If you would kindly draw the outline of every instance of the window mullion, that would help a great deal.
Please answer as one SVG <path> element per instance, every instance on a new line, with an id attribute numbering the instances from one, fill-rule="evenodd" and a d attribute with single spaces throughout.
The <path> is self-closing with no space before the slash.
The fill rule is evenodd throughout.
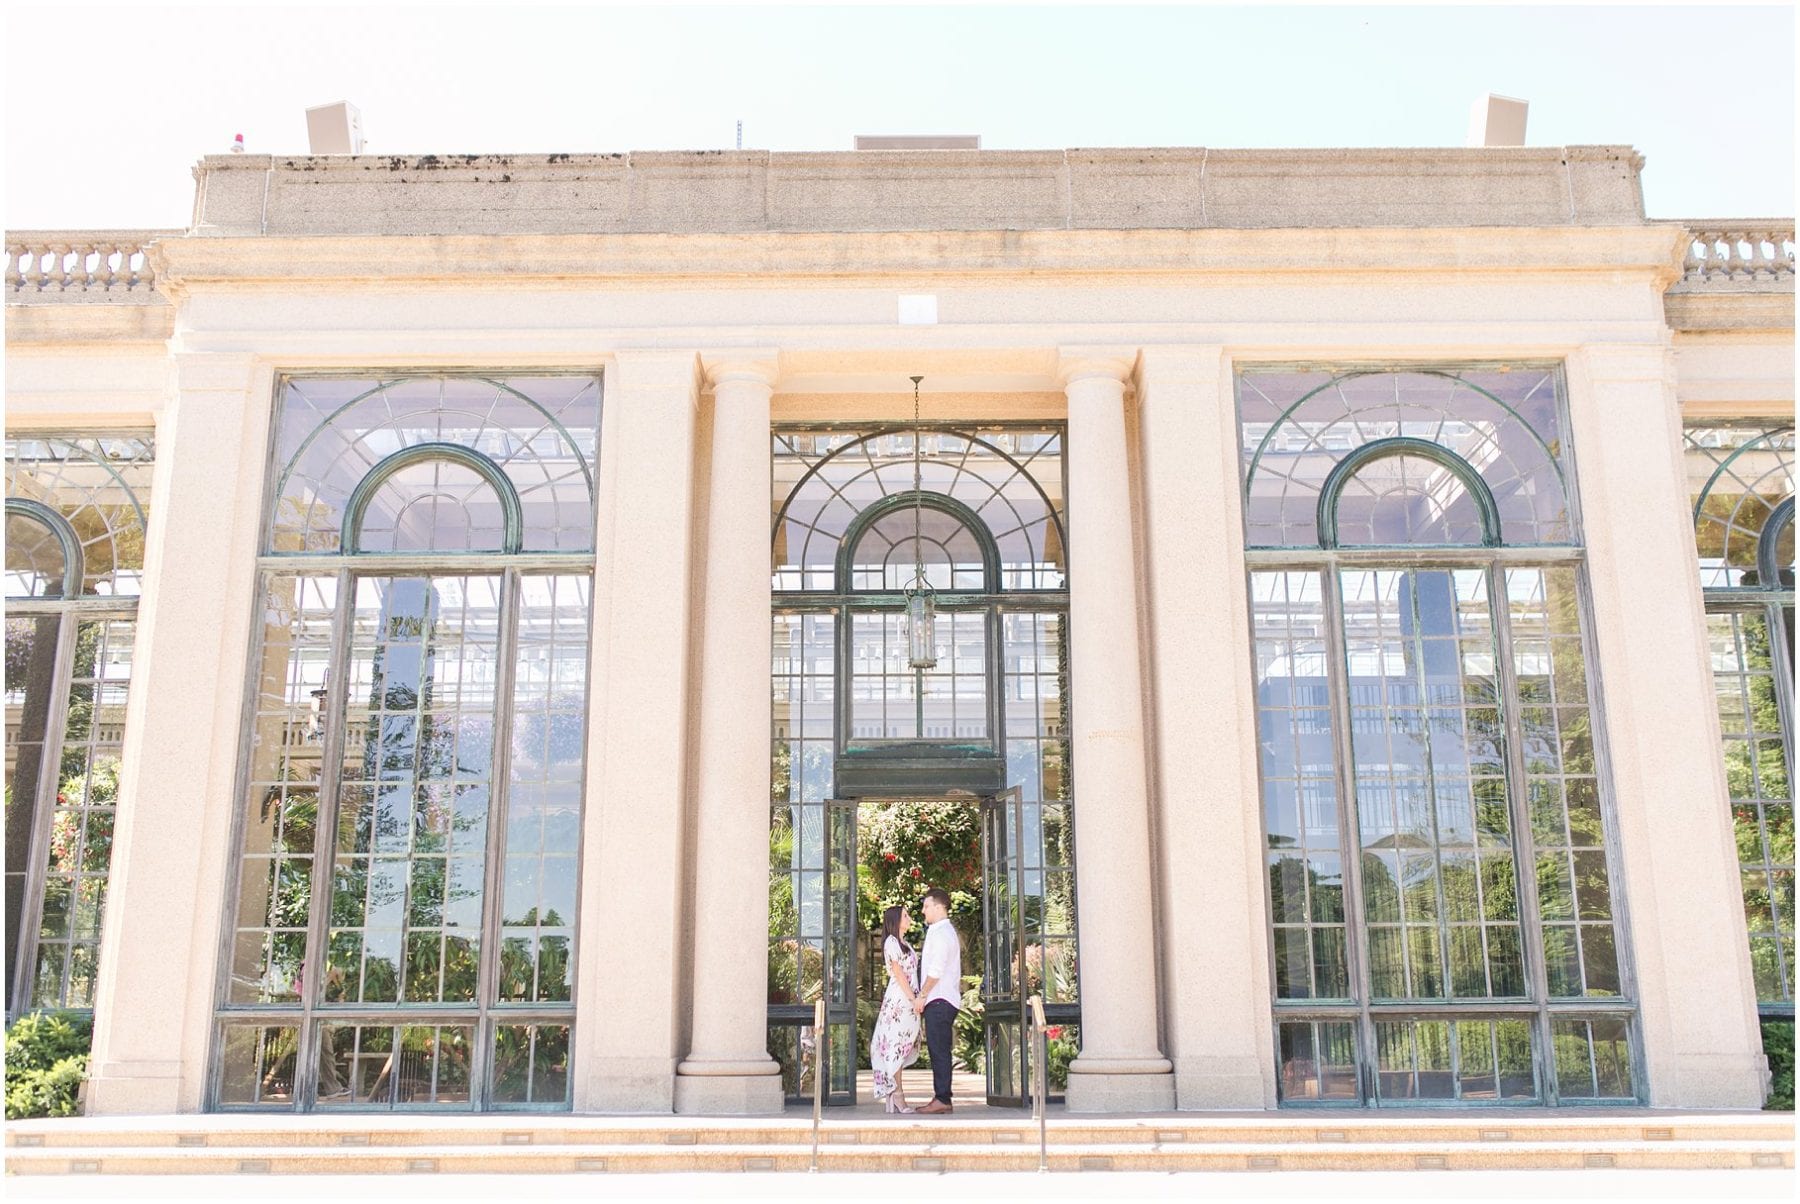
<path id="1" fill-rule="evenodd" d="M 1377 1103 L 1377 1051 L 1373 1023 L 1368 1008 L 1372 996 L 1371 979 L 1364 944 L 1366 932 L 1353 761 L 1349 691 L 1349 656 L 1344 627 L 1340 582 L 1334 570 L 1314 569 L 1321 587 L 1321 606 L 1326 626 L 1326 673 L 1332 720 L 1340 854 L 1343 868 L 1347 973 L 1353 983 L 1359 1033 L 1358 1075 L 1362 1105 Z"/>
<path id="2" fill-rule="evenodd" d="M 485 851 L 483 915 L 476 1004 L 477 1016 L 473 1026 L 470 1068 L 471 1105 L 482 1112 L 491 1109 L 490 1052 L 494 1038 L 491 1013 L 498 994 L 505 877 L 503 872 L 506 813 L 510 799 L 511 725 L 517 657 L 521 584 L 519 570 L 510 568 L 503 573 L 493 708 L 494 751 L 490 772 L 487 844 Z"/>
<path id="3" fill-rule="evenodd" d="M 1488 589 L 1496 652 L 1496 681 L 1506 748 L 1505 765 L 1521 942 L 1527 986 L 1534 1008 L 1538 1039 L 1535 1043 L 1534 1061 L 1542 1102 L 1554 1105 L 1558 1094 L 1554 1071 L 1554 1052 L 1537 885 L 1535 843 L 1529 815 L 1528 788 L 1510 619 L 1510 601 L 1505 564 L 1496 563 L 1489 568 Z"/>
<path id="4" fill-rule="evenodd" d="M 349 721 L 348 696 L 357 579 L 347 568 L 336 573 L 336 603 L 332 619 L 331 656 L 322 711 L 326 725 L 321 752 L 308 936 L 302 971 L 306 988 L 301 994 L 301 1026 L 297 1041 L 297 1065 L 294 1091 L 297 1111 L 311 1112 L 316 1106 L 320 1038 L 315 1020 L 324 987 L 336 865 L 342 759 Z M 314 578 L 296 577 L 301 584 Z"/>
<path id="5" fill-rule="evenodd" d="M 74 658 L 79 638 L 80 616 L 64 612 L 58 623 L 38 774 L 33 799 L 34 811 L 24 896 L 25 915 L 20 919 L 13 1003 L 13 1016 L 22 1016 L 33 1009 L 43 898 L 48 876 L 49 842 L 55 807 L 55 797 L 61 785 L 62 744 L 66 733 L 69 695 Z M 57 1003 L 66 998 L 67 956 Z"/>

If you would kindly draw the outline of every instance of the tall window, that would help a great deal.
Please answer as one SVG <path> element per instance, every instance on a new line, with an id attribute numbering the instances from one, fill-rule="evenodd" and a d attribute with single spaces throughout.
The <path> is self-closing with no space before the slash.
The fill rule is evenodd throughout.
<path id="1" fill-rule="evenodd" d="M 1074 1034 L 1078 1011 L 1072 851 L 1072 791 L 1067 750 L 1067 605 L 1061 426 L 927 427 L 921 437 L 923 513 L 915 517 L 911 428 L 780 427 L 773 433 L 773 696 L 769 1048 L 784 1068 L 789 1095 L 802 1091 L 800 1050 L 815 1001 L 840 974 L 825 898 L 836 880 L 828 859 L 828 800 L 849 796 L 843 781 L 860 755 L 931 746 L 991 760 L 996 777 L 989 789 L 1018 786 L 1023 796 L 1019 865 L 1025 933 L 1020 937 L 1031 990 L 1043 992 L 1049 1018 Z M 901 601 L 917 562 L 937 597 L 935 668 L 909 666 Z"/>
<path id="2" fill-rule="evenodd" d="M 9 1019 L 32 1009 L 90 1009 L 94 1003 L 101 927 L 117 808 L 126 698 L 129 687 L 153 454 L 149 433 L 21 434 L 6 440 L 6 722 L 5 801 L 6 1011 Z"/>
<path id="3" fill-rule="evenodd" d="M 1586 664 L 1581 542 L 1558 369 L 1512 364 L 1488 369 L 1343 370 L 1244 367 L 1238 379 L 1272 952 L 1280 1098 L 1285 1104 L 1556 1103 L 1636 1100 L 1640 1095 L 1633 1006 L 1615 905 L 1610 809 Z"/>
<path id="4" fill-rule="evenodd" d="M 429 376 L 401 379 L 288 378 L 280 385 L 248 732 L 237 818 L 234 908 L 220 994 L 212 1097 L 216 1106 L 315 1109 L 567 1108 L 595 510 L 593 477 L 600 408 L 596 378 Z"/>
<path id="5" fill-rule="evenodd" d="M 1795 944 L 1793 755 L 1794 541 L 1794 429 L 1786 424 L 1713 423 L 1688 426 L 1685 443 L 1727 781 L 1740 864 L 1755 990 L 1765 1021 L 1793 1017 Z"/>

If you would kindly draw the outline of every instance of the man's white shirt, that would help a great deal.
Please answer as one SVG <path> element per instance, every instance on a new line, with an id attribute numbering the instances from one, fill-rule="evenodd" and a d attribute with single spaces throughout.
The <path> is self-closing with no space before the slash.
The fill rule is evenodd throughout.
<path id="1" fill-rule="evenodd" d="M 923 947 L 920 972 L 922 984 L 936 978 L 937 982 L 926 998 L 926 1004 L 941 998 L 960 1010 L 962 1000 L 960 991 L 961 963 L 960 939 L 951 921 L 946 918 L 929 925 Z"/>

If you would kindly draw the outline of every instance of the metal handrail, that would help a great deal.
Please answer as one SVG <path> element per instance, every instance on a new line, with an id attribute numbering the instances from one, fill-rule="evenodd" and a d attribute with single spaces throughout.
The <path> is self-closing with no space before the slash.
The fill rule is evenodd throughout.
<path id="1" fill-rule="evenodd" d="M 822 997 L 815 1003 L 814 1020 L 814 1043 L 813 1058 L 814 1078 L 811 1157 L 809 1172 L 817 1172 L 818 1162 L 825 1078 L 827 1073 L 823 1060 L 825 1045 L 826 1004 Z"/>
<path id="2" fill-rule="evenodd" d="M 1033 1104 L 1039 1128 L 1039 1173 L 1047 1172 L 1047 1073 L 1048 1039 L 1041 995 L 1031 995 L 1028 1000 L 1031 1047 L 1034 1053 L 1032 1082 Z"/>

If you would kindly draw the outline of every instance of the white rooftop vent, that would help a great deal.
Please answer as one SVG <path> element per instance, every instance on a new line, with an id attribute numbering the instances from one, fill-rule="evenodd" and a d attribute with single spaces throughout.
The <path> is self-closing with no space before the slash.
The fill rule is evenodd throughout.
<path id="1" fill-rule="evenodd" d="M 980 135 L 854 135 L 854 150 L 980 150 Z"/>
<path id="2" fill-rule="evenodd" d="M 348 102 L 338 102 L 333 104 L 306 109 L 310 153 L 314 155 L 359 154 L 363 151 L 363 136 L 359 109 Z"/>
<path id="3" fill-rule="evenodd" d="M 1506 97 L 1490 93 L 1476 98 L 1472 108 L 1469 129 L 1466 145 L 1470 147 L 1522 147 L 1525 141 L 1528 101 Z"/>

